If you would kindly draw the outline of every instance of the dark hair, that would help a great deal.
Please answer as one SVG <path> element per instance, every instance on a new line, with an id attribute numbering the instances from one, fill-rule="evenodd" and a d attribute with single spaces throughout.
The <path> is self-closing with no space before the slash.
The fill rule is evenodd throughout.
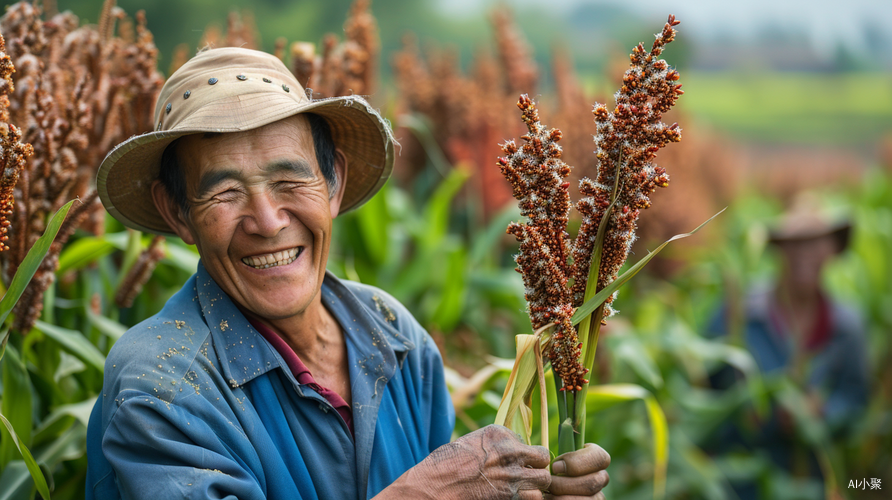
<path id="1" fill-rule="evenodd" d="M 338 188 L 339 180 L 334 168 L 335 146 L 332 138 L 330 126 L 325 119 L 318 115 L 310 113 L 302 114 L 308 119 L 311 130 L 316 157 L 321 172 L 327 183 L 330 196 L 334 195 Z M 160 164 L 159 179 L 169 194 L 178 205 L 184 214 L 188 214 L 190 208 L 186 192 L 185 177 L 176 154 L 176 150 L 179 138 L 167 146 L 162 155 Z M 218 135 L 209 132 L 205 137 Z"/>

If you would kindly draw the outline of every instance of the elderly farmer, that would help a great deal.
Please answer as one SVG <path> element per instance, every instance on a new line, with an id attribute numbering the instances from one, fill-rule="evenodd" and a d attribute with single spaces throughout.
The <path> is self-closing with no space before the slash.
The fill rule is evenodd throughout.
<path id="1" fill-rule="evenodd" d="M 850 222 L 823 212 L 815 199 L 805 195 L 798 198 L 791 209 L 783 215 L 770 231 L 769 242 L 777 249 L 781 259 L 780 273 L 775 284 L 758 286 L 751 290 L 741 308 L 742 340 L 768 380 L 784 375 L 804 393 L 802 410 L 825 423 L 833 438 L 838 440 L 854 430 L 859 417 L 867 407 L 869 395 L 869 371 L 864 319 L 856 310 L 828 295 L 822 284 L 822 273 L 826 265 L 846 248 L 851 230 Z M 822 474 L 817 459 L 809 449 L 802 446 L 792 409 L 782 404 L 775 404 L 767 418 L 753 421 L 748 414 L 739 419 L 739 426 L 729 422 L 720 427 L 709 447 L 718 452 L 758 450 L 772 460 L 776 466 L 792 474 L 820 479 Z M 764 498 L 755 479 L 732 484 L 740 499 Z M 724 367 L 711 377 L 713 385 L 720 388 L 730 387 L 737 379 L 737 373 L 729 367 Z M 728 328 L 732 305 L 728 304 L 716 317 L 711 328 L 713 334 L 723 334 Z"/>
<path id="2" fill-rule="evenodd" d="M 180 68 L 163 86 L 155 112 L 156 131 L 132 138 L 117 146 L 101 164 L 97 185 L 106 209 L 125 225 L 143 231 L 176 235 L 197 247 L 201 259 L 197 272 L 159 313 L 128 331 L 108 354 L 104 386 L 89 424 L 87 498 L 390 499 L 601 498 L 609 456 L 594 444 L 559 459 L 548 474 L 549 454 L 544 448 L 523 445 L 507 428 L 490 426 L 449 443 L 455 420 L 437 347 L 408 311 L 389 295 L 372 287 L 340 280 L 325 271 L 334 216 L 361 205 L 378 191 L 392 171 L 393 141 L 388 124 L 358 96 L 311 101 L 283 63 L 269 55 L 244 48 L 205 50 Z"/>

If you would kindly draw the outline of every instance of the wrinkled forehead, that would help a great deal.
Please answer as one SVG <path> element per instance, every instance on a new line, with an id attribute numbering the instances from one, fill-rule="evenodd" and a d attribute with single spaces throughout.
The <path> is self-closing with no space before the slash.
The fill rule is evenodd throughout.
<path id="1" fill-rule="evenodd" d="M 311 126 L 306 116 L 298 114 L 255 129 L 239 132 L 194 134 L 181 138 L 176 145 L 176 157 L 187 174 L 187 181 L 195 178 L 203 171 L 215 168 L 244 168 L 287 159 L 308 161 L 313 169 L 317 169 Z"/>

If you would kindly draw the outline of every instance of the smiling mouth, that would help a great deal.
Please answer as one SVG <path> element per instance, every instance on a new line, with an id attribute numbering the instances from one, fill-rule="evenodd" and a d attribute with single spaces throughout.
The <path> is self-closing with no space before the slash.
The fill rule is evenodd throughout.
<path id="1" fill-rule="evenodd" d="M 279 266 L 287 265 L 293 262 L 302 252 L 304 247 L 296 247 L 291 249 L 263 255 L 245 257 L 241 259 L 243 263 L 256 269 L 264 269 Z"/>

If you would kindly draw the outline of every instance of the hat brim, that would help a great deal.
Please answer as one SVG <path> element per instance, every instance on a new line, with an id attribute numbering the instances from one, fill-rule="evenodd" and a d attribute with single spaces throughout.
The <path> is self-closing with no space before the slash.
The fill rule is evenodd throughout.
<path id="1" fill-rule="evenodd" d="M 266 93 L 236 95 L 207 105 L 171 130 L 163 130 L 132 137 L 115 147 L 101 163 L 97 176 L 97 188 L 99 196 L 108 212 L 126 226 L 141 231 L 165 235 L 174 234 L 155 207 L 151 192 L 151 185 L 158 177 L 161 158 L 166 147 L 178 138 L 197 133 L 218 132 L 236 132 L 254 129 L 300 113 L 313 113 L 325 118 L 331 129 L 333 142 L 347 158 L 347 177 L 340 212 L 345 212 L 359 207 L 380 190 L 392 171 L 394 157 L 393 138 L 388 124 L 365 100 L 357 96 L 338 97 L 304 102 L 297 102 L 284 96 L 280 98 Z M 214 120 L 215 116 L 224 117 L 233 113 L 240 114 L 239 127 L 207 127 L 207 123 L 221 124 L 228 120 Z"/>
<path id="2" fill-rule="evenodd" d="M 840 220 L 822 227 L 818 227 L 810 230 L 806 230 L 790 231 L 776 228 L 770 231 L 768 241 L 773 244 L 778 245 L 786 243 L 794 243 L 805 242 L 824 237 L 831 237 L 838 242 L 838 251 L 841 252 L 846 249 L 850 241 L 852 224 L 850 220 Z"/>

